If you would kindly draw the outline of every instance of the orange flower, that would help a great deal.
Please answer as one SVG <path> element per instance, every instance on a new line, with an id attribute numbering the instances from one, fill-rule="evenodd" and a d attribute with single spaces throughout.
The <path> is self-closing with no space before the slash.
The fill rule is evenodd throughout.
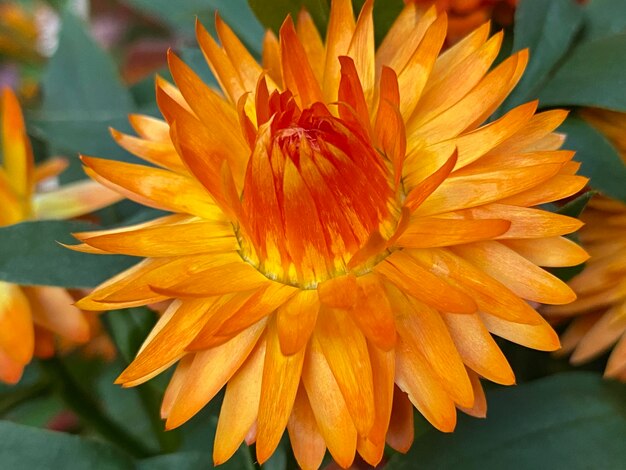
<path id="1" fill-rule="evenodd" d="M 501 26 L 508 26 L 513 22 L 515 9 L 519 0 L 405 0 L 405 3 L 413 2 L 424 9 L 435 4 L 439 12 L 446 12 L 449 17 L 449 24 L 447 36 L 447 40 L 450 45 L 455 43 L 483 23 L 491 19 Z"/>
<path id="2" fill-rule="evenodd" d="M 40 57 L 36 50 L 36 43 L 38 35 L 34 15 L 26 10 L 19 3 L 9 2 L 0 5 L 0 56 L 5 56 L 22 61 L 39 61 Z"/>
<path id="3" fill-rule="evenodd" d="M 355 23 L 350 0 L 334 0 L 325 44 L 306 13 L 300 14 L 297 26 L 287 17 L 277 38 L 270 32 L 265 37 L 262 67 L 218 16 L 216 26 L 221 46 L 198 23 L 197 39 L 224 93 L 223 97 L 203 83 L 174 53 L 168 58 L 176 86 L 157 78 L 157 100 L 166 121 L 133 114 L 130 121 L 140 137 L 112 132 L 121 146 L 161 168 L 82 157 L 89 175 L 133 200 L 174 213 L 138 226 L 78 235 L 78 250 L 97 253 L 123 253 L 147 258 L 96 289 L 78 304 L 89 309 L 121 308 L 174 299 L 118 383 L 135 386 L 178 363 L 161 406 L 167 429 L 184 424 L 227 384 L 214 445 L 215 463 L 227 461 L 243 441 L 255 443 L 259 463 L 268 460 L 287 427 L 296 458 L 303 468 L 318 468 L 327 448 L 340 466 L 349 467 L 357 450 L 369 464 L 379 463 L 386 442 L 404 452 L 413 442 L 412 404 L 440 431 L 454 430 L 457 407 L 470 414 L 484 417 L 486 406 L 479 376 L 503 384 L 514 384 L 514 374 L 489 332 L 530 347 L 552 351 L 560 346 L 555 332 L 524 299 L 558 305 L 576 298 L 569 287 L 537 266 L 577 265 L 588 257 L 584 251 L 560 235 L 579 229 L 579 221 L 530 207 L 577 193 L 586 183 L 569 151 L 558 151 L 564 137 L 553 132 L 567 114 L 559 109 L 535 115 L 536 102 L 526 104 L 481 127 L 518 81 L 527 62 L 527 50 L 517 53 L 490 71 L 503 36 L 489 38 L 486 24 L 440 56 L 448 19 L 432 8 L 422 15 L 413 4 L 407 5 L 375 53 L 371 1 L 367 2 Z"/>
<path id="4" fill-rule="evenodd" d="M 74 183 L 53 191 L 35 194 L 34 190 L 37 183 L 57 175 L 66 167 L 66 161 L 56 158 L 35 167 L 30 145 L 25 128 L 22 113 L 17 99 L 11 90 L 5 88 L 2 93 L 2 116 L 1 129 L 3 165 L 0 165 L 0 226 L 12 224 L 33 219 L 49 219 L 68 218 L 82 215 L 121 199 L 117 194 L 90 181 Z M 91 328 L 81 311 L 72 306 L 74 300 L 65 289 L 45 286 L 22 286 L 0 281 L 0 380 L 10 383 L 18 382 L 26 365 L 34 354 L 40 357 L 48 357 L 54 353 L 54 334 L 58 335 L 74 343 L 83 343 L 89 339 Z"/>
<path id="5" fill-rule="evenodd" d="M 578 295 L 578 300 L 567 306 L 549 307 L 545 312 L 556 319 L 574 318 L 564 335 L 562 354 L 572 353 L 571 360 L 572 364 L 582 364 L 610 350 L 613 345 L 617 343 L 610 355 L 604 376 L 626 381 L 626 204 L 603 196 L 596 196 L 589 204 L 582 216 L 585 226 L 580 233 L 581 242 L 592 256 L 582 273 L 571 280 L 570 285 Z M 583 117 L 606 136 L 618 150 L 626 164 L 626 113 L 595 109 L 587 109 L 582 112 Z"/>

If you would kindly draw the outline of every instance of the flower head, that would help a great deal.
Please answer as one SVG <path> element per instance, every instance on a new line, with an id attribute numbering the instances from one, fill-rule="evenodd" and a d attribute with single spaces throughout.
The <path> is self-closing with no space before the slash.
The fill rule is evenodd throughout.
<path id="1" fill-rule="evenodd" d="M 558 110 L 535 114 L 536 102 L 522 105 L 489 124 L 482 125 L 519 80 L 528 58 L 523 50 L 489 71 L 499 51 L 501 34 L 488 39 L 488 23 L 440 56 L 448 19 L 433 8 L 422 14 L 413 3 L 407 5 L 375 52 L 371 1 L 367 1 L 355 22 L 349 0 L 333 0 L 327 37 L 324 43 L 306 12 L 283 23 L 279 38 L 268 32 L 260 66 L 218 16 L 219 46 L 200 24 L 196 29 L 199 43 L 224 95 L 206 86 L 174 53 L 168 59 L 176 85 L 157 79 L 157 100 L 165 121 L 134 114 L 130 120 L 139 137 L 112 131 L 120 146 L 161 168 L 82 157 L 89 175 L 136 201 L 174 213 L 138 226 L 76 235 L 83 243 L 75 249 L 99 253 L 123 253 L 147 258 L 96 289 L 78 304 L 88 309 L 118 308 L 174 299 L 119 382 L 127 387 L 139 384 L 178 363 L 163 400 L 162 415 L 171 429 L 190 419 L 226 385 L 214 447 L 215 462 L 227 461 L 243 441 L 256 443 L 258 461 L 268 460 L 287 427 L 297 460 L 304 469 L 318 467 L 327 448 L 340 466 L 349 467 L 357 450 L 373 466 L 381 460 L 385 442 L 405 452 L 412 442 L 412 404 L 439 430 L 453 431 L 458 408 L 478 417 L 486 413 L 479 376 L 503 384 L 514 384 L 514 375 L 490 333 L 536 349 L 554 350 L 560 345 L 555 333 L 524 299 L 560 305 L 574 300 L 572 289 L 537 266 L 576 265 L 587 257 L 582 249 L 560 236 L 580 228 L 577 220 L 530 207 L 577 193 L 585 184 L 569 151 L 558 151 L 564 137 L 553 132 L 567 114 Z"/>
<path id="2" fill-rule="evenodd" d="M 0 170 L 0 227 L 32 219 L 67 218 L 82 215 L 119 200 L 119 196 L 108 189 L 89 181 L 74 183 L 50 192 L 36 193 L 35 189 L 38 183 L 58 175 L 66 166 L 65 160 L 57 158 L 35 166 L 19 103 L 11 90 L 5 88 L 2 92 L 1 113 L 2 164 Z M 25 365 L 29 363 L 34 353 L 40 357 L 47 357 L 53 354 L 55 349 L 55 335 L 71 343 L 84 343 L 98 329 L 97 325 L 86 317 L 86 312 L 82 312 L 73 306 L 75 300 L 66 289 L 46 286 L 21 286 L 0 280 L 0 367 L 0 380 L 11 383 L 17 382 L 21 376 Z"/>
<path id="3" fill-rule="evenodd" d="M 583 213 L 582 218 L 586 225 L 580 232 L 581 243 L 592 256 L 581 273 L 570 281 L 570 285 L 579 297 L 572 304 L 546 308 L 544 312 L 554 319 L 574 318 L 563 336 L 563 347 L 560 353 L 565 354 L 572 353 L 570 361 L 574 364 L 581 364 L 595 358 L 608 351 L 615 345 L 610 355 L 604 376 L 626 381 L 626 205 L 622 202 L 598 194 L 592 199 Z M 626 114 L 612 111 L 596 109 L 587 109 L 582 112 L 583 117 L 606 136 L 616 146 L 626 164 L 626 140 L 623 135 L 626 130 Z"/>

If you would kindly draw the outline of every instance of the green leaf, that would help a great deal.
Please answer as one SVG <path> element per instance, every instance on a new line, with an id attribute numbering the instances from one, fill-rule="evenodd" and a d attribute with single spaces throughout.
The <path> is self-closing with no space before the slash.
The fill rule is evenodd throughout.
<path id="1" fill-rule="evenodd" d="M 584 38 L 587 40 L 594 40 L 602 37 L 609 36 L 626 32 L 626 3 L 622 0 L 594 0 L 587 3 L 585 7 L 586 25 Z"/>
<path id="2" fill-rule="evenodd" d="M 566 204 L 559 208 L 556 212 L 562 215 L 573 217 L 579 217 L 589 202 L 597 193 L 597 191 L 586 191 L 585 193 L 570 201 Z"/>
<path id="3" fill-rule="evenodd" d="M 264 32 L 261 25 L 255 17 L 245 0 L 179 0 L 175 1 L 167 0 L 123 0 L 129 5 L 159 20 L 189 39 L 195 37 L 194 28 L 196 16 L 208 30 L 214 31 L 214 15 L 217 10 L 221 16 L 252 51 L 260 55 L 262 39 Z"/>
<path id="4" fill-rule="evenodd" d="M 578 173 L 591 178 L 590 185 L 606 195 L 626 202 L 626 167 L 615 149 L 603 135 L 577 116 L 571 115 L 558 130 L 568 134 L 563 148 L 576 150 L 575 160 L 583 163 Z"/>
<path id="5" fill-rule="evenodd" d="M 557 62 L 564 56 L 581 25 L 583 16 L 581 7 L 570 0 L 525 0 L 519 4 L 515 16 L 513 53 L 529 47 L 530 58 L 528 65 L 519 83 L 504 105 L 507 110 L 532 99 L 535 99 L 538 91 Z"/>
<path id="6" fill-rule="evenodd" d="M 56 242 L 76 244 L 70 233 L 96 229 L 97 227 L 89 223 L 66 221 L 32 221 L 0 228 L 0 280 L 27 285 L 50 285 L 77 288 L 92 288 L 135 263 L 137 258 L 113 255 L 95 255 L 75 252 L 60 245 Z"/>
<path id="7" fill-rule="evenodd" d="M 599 107 L 621 111 L 626 111 L 626 62 L 623 51 L 626 51 L 626 33 L 621 33 L 581 44 L 571 53 L 540 93 L 541 106 L 588 106 Z"/>
<path id="8" fill-rule="evenodd" d="M 484 420 L 461 416 L 455 433 L 445 434 L 432 430 L 417 440 L 407 455 L 394 454 L 386 468 L 390 470 L 413 469 L 418 462 L 421 468 L 435 468 L 439 470 L 463 468 L 465 470 L 549 468 L 553 469 L 622 468 L 626 459 L 626 447 L 623 440 L 626 435 L 626 385 L 603 381 L 601 377 L 590 373 L 576 372 L 556 375 L 510 388 L 498 389 L 487 393 L 488 417 Z"/>
<path id="9" fill-rule="evenodd" d="M 96 468 L 100 470 L 131 470 L 135 468 L 133 460 L 128 456 L 114 447 L 106 443 L 76 436 L 29 427 L 8 422 L 0 422 L 0 452 L 3 468 L 12 469 L 22 468 L 27 469 L 38 469 L 55 468 L 67 470 L 81 470 L 89 468 Z"/>
<path id="10" fill-rule="evenodd" d="M 109 126 L 128 131 L 127 115 L 135 110 L 131 95 L 121 82 L 114 62 L 94 41 L 81 20 L 67 10 L 61 15 L 62 27 L 57 51 L 50 60 L 42 80 L 43 100 L 41 107 L 27 114 L 29 125 L 28 130 L 70 156 L 74 157 L 78 152 L 103 157 L 130 160 L 135 158 L 116 145 L 108 131 Z M 72 158 L 72 164 L 81 166 L 77 158 Z M 77 177 L 83 172 L 73 172 Z"/>
<path id="11" fill-rule="evenodd" d="M 323 34 L 325 34 L 329 16 L 329 2 L 326 0 L 272 0 L 269 2 L 266 0 L 248 0 L 248 4 L 261 23 L 266 27 L 278 34 L 280 27 L 287 16 L 290 14 L 295 21 L 299 12 L 303 8 L 309 12 L 319 31 Z"/>

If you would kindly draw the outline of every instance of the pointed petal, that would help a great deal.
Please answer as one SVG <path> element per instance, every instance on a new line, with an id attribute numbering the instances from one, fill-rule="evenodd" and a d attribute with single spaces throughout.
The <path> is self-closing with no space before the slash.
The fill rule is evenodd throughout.
<path id="1" fill-rule="evenodd" d="M 356 448 L 357 433 L 347 408 L 345 401 L 320 345 L 314 337 L 307 352 L 302 372 L 302 378 L 317 424 L 329 450 L 335 461 L 344 468 L 348 468 L 352 463 L 354 459 Z"/>
<path id="2" fill-rule="evenodd" d="M 218 421 L 213 450 L 213 457 L 214 465 L 220 465 L 229 459 L 238 449 L 257 418 L 261 393 L 261 385 L 265 355 L 265 341 L 261 338 L 253 351 L 241 367 L 228 382 Z"/>
<path id="3" fill-rule="evenodd" d="M 65 185 L 59 189 L 34 195 L 33 203 L 33 209 L 35 213 L 35 217 L 39 219 L 68 219 L 81 216 L 101 209 L 119 201 L 123 199 L 123 195 L 106 187 L 99 183 L 94 181 L 80 181 Z"/>
<path id="4" fill-rule="evenodd" d="M 271 318 L 267 328 L 267 347 L 263 372 L 261 394 L 258 416 L 258 428 L 256 444 L 256 452 L 258 461 L 262 464 L 272 455 L 280 441 L 288 422 L 296 396 L 301 375 L 305 353 L 305 349 L 290 356 L 285 356 L 281 353 L 275 318 Z"/>
<path id="5" fill-rule="evenodd" d="M 524 239 L 518 239 L 504 240 L 502 243 L 515 251 L 536 265 L 544 267 L 553 267 L 576 266 L 588 260 L 590 255 L 581 247 L 569 239 L 558 236 L 553 237 L 528 240 Z"/>
<path id="6" fill-rule="evenodd" d="M 396 251 L 375 267 L 374 271 L 382 275 L 403 291 L 421 301 L 439 310 L 444 311 L 462 313 L 471 313 L 476 311 L 477 306 L 471 297 L 449 284 L 444 280 L 431 273 L 419 265 L 403 251 Z"/>
<path id="7" fill-rule="evenodd" d="M 321 37 L 313 21 L 311 16 L 305 9 L 301 9 L 298 14 L 296 28 L 298 37 L 304 48 L 310 64 L 317 80 L 320 85 L 323 81 L 325 55 L 325 48 Z"/>
<path id="8" fill-rule="evenodd" d="M 366 0 L 357 19 L 354 32 L 348 50 L 347 55 L 353 59 L 360 83 L 361 83 L 366 103 L 371 106 L 374 94 L 375 74 L 375 54 L 374 33 L 373 10 L 373 0 Z"/>
<path id="9" fill-rule="evenodd" d="M 189 370 L 186 380 L 177 396 L 166 423 L 166 429 L 172 429 L 181 425 L 187 421 L 203 408 L 219 391 L 242 365 L 251 352 L 265 328 L 265 321 L 261 321 L 256 325 L 246 330 L 222 345 L 196 354 Z"/>
<path id="10" fill-rule="evenodd" d="M 355 30 L 355 21 L 354 19 L 351 0 L 336 0 L 331 2 L 331 6 L 326 38 L 326 53 L 324 73 L 324 80 L 322 89 L 324 102 L 336 102 L 338 95 L 338 91 L 340 80 L 340 65 L 337 57 L 346 55 Z"/>
<path id="11" fill-rule="evenodd" d="M 298 463 L 304 470 L 315 469 L 319 468 L 325 455 L 326 445 L 317 425 L 310 403 L 303 385 L 301 385 L 298 390 L 292 412 L 289 418 L 288 427 L 289 436 L 295 458 Z"/>
<path id="12" fill-rule="evenodd" d="M 518 295 L 523 298 L 541 303 L 552 304 L 568 304 L 576 299 L 575 293 L 562 281 L 532 263 L 501 243 L 494 241 L 488 242 L 479 242 L 452 248 L 455 252 L 495 279 L 501 282 Z"/>
<path id="13" fill-rule="evenodd" d="M 413 442 L 414 436 L 413 413 L 413 406 L 407 395 L 397 387 L 394 387 L 393 404 L 388 431 L 386 437 L 387 444 L 395 450 L 402 453 L 407 453 Z"/>
<path id="14" fill-rule="evenodd" d="M 363 335 L 345 311 L 337 309 L 322 308 L 319 314 L 315 332 L 315 336 L 321 345 L 323 352 L 344 397 L 348 411 L 359 434 L 364 436 L 368 434 L 374 422 L 374 403 L 372 371 L 366 342 Z"/>
<path id="15" fill-rule="evenodd" d="M 409 248 L 421 248 L 449 246 L 483 240 L 493 239 L 508 231 L 512 223 L 507 220 L 492 218 L 483 218 L 476 220 L 448 219 L 429 217 L 423 218 L 416 218 L 400 236 L 396 242 L 398 246 Z"/>
<path id="16" fill-rule="evenodd" d="M 504 385 L 511 385 L 515 383 L 515 378 L 512 370 L 503 354 L 480 319 L 479 314 L 463 315 L 441 312 L 442 317 L 446 324 L 458 351 L 466 365 L 480 375 L 494 382 Z"/>
<path id="17" fill-rule="evenodd" d="M 487 413 L 487 406 L 486 397 L 482 386 L 478 374 L 472 370 L 468 368 L 467 371 L 469 377 L 472 385 L 475 399 L 474 404 L 471 408 L 467 408 L 458 406 L 458 409 L 471 416 L 478 418 L 485 418 Z"/>

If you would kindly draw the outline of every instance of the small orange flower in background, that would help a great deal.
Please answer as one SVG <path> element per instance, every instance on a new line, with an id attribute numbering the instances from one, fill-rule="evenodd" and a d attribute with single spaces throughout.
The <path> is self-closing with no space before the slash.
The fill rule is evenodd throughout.
<path id="1" fill-rule="evenodd" d="M 604 376 L 626 381 L 626 205 L 622 202 L 599 195 L 590 202 L 582 216 L 585 226 L 580 232 L 581 242 L 591 255 L 583 272 L 570 281 L 570 285 L 578 295 L 578 299 L 568 306 L 554 306 L 546 309 L 546 313 L 556 319 L 573 317 L 573 321 L 563 335 L 563 349 L 558 353 L 563 354 L 572 353 L 570 361 L 574 364 L 581 364 L 595 358 L 608 351 L 617 343 L 610 355 Z M 582 112 L 583 117 L 606 136 L 618 150 L 626 164 L 626 114 L 613 111 L 597 109 L 587 109 Z"/>
<path id="2" fill-rule="evenodd" d="M 423 8 L 427 8 L 433 5 L 435 5 L 439 12 L 446 12 L 449 18 L 447 41 L 450 44 L 454 44 L 486 21 L 491 20 L 501 26 L 508 26 L 513 22 L 515 9 L 519 0 L 405 0 L 405 4 L 412 2 Z"/>
<path id="3" fill-rule="evenodd" d="M 157 78 L 157 100 L 165 121 L 140 115 L 130 116 L 138 137 L 112 131 L 119 145 L 160 168 L 83 156 L 89 176 L 139 203 L 173 213 L 133 227 L 79 234 L 77 250 L 95 253 L 122 253 L 146 258 L 140 263 L 106 282 L 77 304 L 83 309 L 104 310 L 174 300 L 117 383 L 137 386 L 177 363 L 160 411 L 170 430 L 188 421 L 226 385 L 214 446 L 215 463 L 227 461 L 243 441 L 255 445 L 261 464 L 273 454 L 286 427 L 297 461 L 304 468 L 318 468 L 327 448 L 340 466 L 349 467 L 357 452 L 373 466 L 381 460 L 385 444 L 406 452 L 413 440 L 413 405 L 438 429 L 449 433 L 456 425 L 456 408 L 475 416 L 485 416 L 486 406 L 480 378 L 508 385 L 515 383 L 514 374 L 491 334 L 540 350 L 557 350 L 559 338 L 543 318 L 525 301 L 563 305 L 576 299 L 572 289 L 540 267 L 575 266 L 588 258 L 584 250 L 561 236 L 579 229 L 580 221 L 532 207 L 575 194 L 586 185 L 571 151 L 558 150 L 565 138 L 553 131 L 565 120 L 566 111 L 554 110 L 536 114 L 536 101 L 519 106 L 493 122 L 482 125 L 516 85 L 528 61 L 527 50 L 515 54 L 490 71 L 503 39 L 501 33 L 490 38 L 486 23 L 440 56 L 447 30 L 447 15 L 407 5 L 375 52 L 371 1 L 366 2 L 356 22 L 350 0 L 333 0 L 327 37 L 324 43 L 306 12 L 299 16 L 297 26 L 287 17 L 278 38 L 268 32 L 260 66 L 219 16 L 215 22 L 221 46 L 198 24 L 196 37 L 224 95 L 209 88 L 172 52 L 168 61 L 176 86 Z"/>
<path id="4" fill-rule="evenodd" d="M 91 181 L 73 183 L 52 191 L 39 193 L 34 192 L 37 184 L 56 176 L 65 169 L 66 163 L 63 159 L 52 159 L 40 165 L 35 166 L 20 107 L 16 97 L 10 89 L 3 89 L 1 113 L 2 165 L 0 165 L 0 227 L 33 219 L 55 219 L 76 217 L 96 210 L 120 199 L 117 194 Z M 87 312 L 82 312 L 73 306 L 74 300 L 69 292 L 62 288 L 42 286 L 21 286 L 0 280 L 0 380 L 10 383 L 19 381 L 24 368 L 31 360 L 34 354 L 40 357 L 48 357 L 55 353 L 55 335 L 71 343 L 85 343 L 99 328 L 96 322 L 86 318 Z"/>

